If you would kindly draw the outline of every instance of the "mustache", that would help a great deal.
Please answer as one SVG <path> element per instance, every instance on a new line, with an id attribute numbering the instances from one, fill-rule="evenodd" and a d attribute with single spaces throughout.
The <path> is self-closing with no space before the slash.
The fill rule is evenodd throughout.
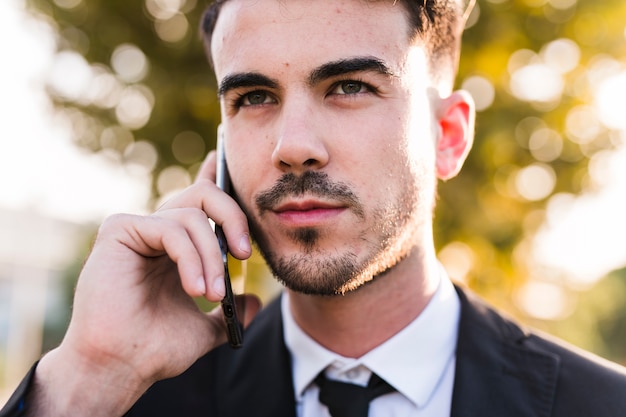
<path id="1" fill-rule="evenodd" d="M 296 175 L 292 173 L 285 174 L 269 189 L 260 193 L 255 199 L 256 204 L 261 213 L 271 210 L 278 205 L 281 201 L 289 196 L 296 197 L 305 195 L 316 196 L 325 199 L 330 199 L 344 203 L 347 205 L 362 218 L 364 211 L 356 195 L 345 182 L 332 182 L 326 172 L 307 171 L 300 175 Z"/>

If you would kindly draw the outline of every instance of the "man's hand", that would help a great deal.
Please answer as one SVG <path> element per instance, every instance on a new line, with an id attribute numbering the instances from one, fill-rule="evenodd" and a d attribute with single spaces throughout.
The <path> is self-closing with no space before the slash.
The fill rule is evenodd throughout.
<path id="1" fill-rule="evenodd" d="M 197 308 L 192 297 L 203 296 L 212 301 L 220 301 L 224 295 L 223 266 L 218 242 L 207 218 L 222 226 L 228 240 L 230 252 L 239 259 L 247 259 L 251 253 L 246 217 L 234 200 L 215 186 L 215 157 L 212 152 L 203 165 L 194 184 L 149 216 L 117 215 L 106 220 L 101 227 L 90 255 L 82 271 L 77 285 L 71 323 L 62 344 L 43 358 L 37 369 L 33 401 L 48 415 L 122 415 L 153 382 L 182 373 L 201 356 L 226 340 L 225 326 L 219 308 L 206 315 Z M 245 303 L 244 325 L 249 322 L 261 306 L 255 297 L 243 297 L 239 300 Z"/>

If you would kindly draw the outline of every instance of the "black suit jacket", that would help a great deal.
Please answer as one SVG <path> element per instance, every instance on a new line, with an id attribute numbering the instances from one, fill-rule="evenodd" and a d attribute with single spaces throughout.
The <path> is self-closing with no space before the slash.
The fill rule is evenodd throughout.
<path id="1" fill-rule="evenodd" d="M 626 417 L 626 372 L 623 368 L 529 332 L 494 311 L 470 293 L 457 288 L 461 303 L 461 309 L 455 379 L 452 403 L 452 417 L 476 416 L 482 417 Z M 295 405 L 289 354 L 283 342 L 280 303 L 275 301 L 262 312 L 247 331 L 243 349 L 234 350 L 225 345 L 201 359 L 183 375 L 154 385 L 127 415 L 128 417 L 165 416 L 203 416 L 240 417 L 244 416 L 295 417 Z"/>
<path id="2" fill-rule="evenodd" d="M 621 367 L 527 331 L 494 311 L 470 293 L 457 287 L 461 303 L 461 313 L 451 417 L 626 417 L 626 371 Z M 149 389 L 128 413 L 126 417 L 204 416 L 227 417 L 295 417 L 295 405 L 289 354 L 283 342 L 282 322 L 279 302 L 275 301 L 264 309 L 246 331 L 243 349 L 235 350 L 223 346 L 202 357 L 187 371 L 178 377 L 159 382 Z M 6 410 L 0 417 L 19 416 Z"/>

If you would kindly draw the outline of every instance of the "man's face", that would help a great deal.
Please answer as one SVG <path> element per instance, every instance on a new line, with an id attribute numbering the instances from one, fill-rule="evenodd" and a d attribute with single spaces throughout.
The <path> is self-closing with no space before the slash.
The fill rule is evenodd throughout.
<path id="1" fill-rule="evenodd" d="M 330 295 L 351 290 L 394 267 L 402 259 L 418 253 L 421 246 L 429 243 L 436 178 L 435 163 L 436 130 L 431 101 L 434 91 L 422 48 L 410 45 L 408 23 L 403 7 L 393 2 L 368 2 L 357 0 L 280 1 L 276 0 L 231 0 L 223 6 L 213 37 L 212 54 L 221 95 L 222 121 L 225 129 L 227 162 L 239 203 L 248 215 L 253 237 L 275 275 L 289 288 L 306 293 Z"/>

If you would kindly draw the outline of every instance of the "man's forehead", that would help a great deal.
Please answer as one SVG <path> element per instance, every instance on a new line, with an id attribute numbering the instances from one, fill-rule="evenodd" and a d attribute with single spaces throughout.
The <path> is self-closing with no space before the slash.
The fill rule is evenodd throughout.
<path id="1" fill-rule="evenodd" d="M 236 66 L 238 71 L 253 69 L 240 67 L 248 65 L 262 66 L 267 63 L 288 65 L 293 62 L 300 64 L 307 60 L 318 60 L 309 63 L 311 68 L 325 62 L 340 60 L 350 56 L 377 56 L 381 58 L 396 53 L 404 54 L 409 45 L 408 22 L 403 7 L 386 1 L 371 3 L 360 0 L 292 0 L 230 0 L 223 5 L 212 39 L 211 50 L 217 77 L 221 78 L 228 67 Z"/>

